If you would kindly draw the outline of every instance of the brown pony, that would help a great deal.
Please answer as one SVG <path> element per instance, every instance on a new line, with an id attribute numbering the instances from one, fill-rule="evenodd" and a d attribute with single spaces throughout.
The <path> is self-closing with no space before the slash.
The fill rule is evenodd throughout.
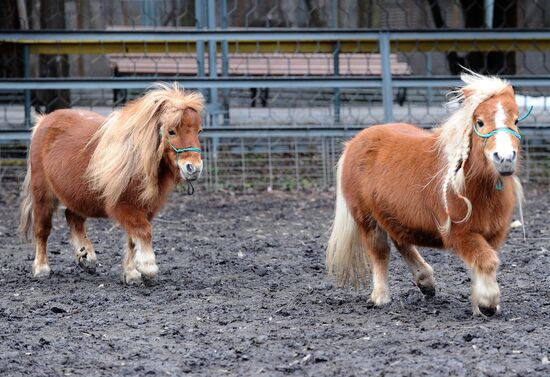
<path id="1" fill-rule="evenodd" d="M 199 138 L 203 100 L 201 95 L 193 92 L 187 93 L 175 84 L 171 87 L 161 85 L 113 113 L 107 118 L 93 112 L 78 110 L 59 110 L 38 119 L 34 128 L 29 153 L 27 174 L 23 184 L 21 210 L 20 231 L 27 240 L 32 232 L 35 241 L 36 253 L 32 269 L 35 277 L 49 276 L 50 270 L 47 253 L 47 240 L 51 230 L 52 216 L 60 201 L 66 206 L 65 215 L 70 231 L 70 241 L 74 248 L 79 265 L 89 271 L 94 271 L 97 259 L 94 249 L 86 234 L 85 223 L 87 217 L 108 217 L 119 223 L 128 235 L 128 246 L 123 263 L 122 279 L 126 283 L 153 278 L 159 273 L 152 246 L 152 220 L 166 200 L 168 194 L 181 179 L 191 181 L 198 178 L 202 170 Z"/>
<path id="2" fill-rule="evenodd" d="M 391 301 L 387 278 L 390 247 L 388 236 L 407 263 L 418 287 L 427 297 L 435 294 L 433 271 L 413 245 L 450 249 L 454 250 L 472 271 L 472 300 L 474 314 L 493 315 L 498 309 L 500 293 L 496 277 L 499 261 L 497 250 L 507 235 L 516 199 L 522 197 L 521 185 L 514 174 L 520 150 L 520 136 L 517 129 L 518 109 L 510 83 L 495 77 L 485 77 L 471 72 L 460 76 L 466 85 L 454 92 L 455 97 L 451 102 L 459 108 L 442 126 L 431 132 L 406 124 L 379 125 L 365 129 L 347 144 L 338 164 L 337 196 L 334 222 L 327 250 L 327 267 L 330 273 L 334 273 L 339 284 L 366 285 L 367 271 L 372 271 L 373 289 L 370 300 L 376 305 L 383 305 Z"/>

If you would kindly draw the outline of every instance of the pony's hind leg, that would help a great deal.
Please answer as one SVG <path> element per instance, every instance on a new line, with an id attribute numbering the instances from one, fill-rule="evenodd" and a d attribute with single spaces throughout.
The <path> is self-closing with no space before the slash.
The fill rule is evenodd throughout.
<path id="1" fill-rule="evenodd" d="M 33 202 L 33 231 L 35 239 L 35 258 L 32 267 L 33 276 L 39 278 L 49 276 L 50 272 L 47 251 L 47 241 L 51 231 L 52 223 L 52 217 L 57 205 L 56 201 L 52 196 L 47 193 L 42 194 L 34 193 Z"/>
<path id="2" fill-rule="evenodd" d="M 136 283 L 141 281 L 141 273 L 137 270 L 136 265 L 134 261 L 135 253 L 135 245 L 131 238 L 128 238 L 128 243 L 126 253 L 123 261 L 122 270 L 122 279 L 123 283 L 128 284 Z"/>
<path id="3" fill-rule="evenodd" d="M 75 254 L 78 264 L 86 271 L 91 273 L 95 272 L 97 260 L 96 254 L 92 244 L 87 235 L 85 225 L 85 218 L 68 209 L 65 210 L 65 215 L 70 231 L 70 242 L 75 250 Z"/>
<path id="4" fill-rule="evenodd" d="M 416 285 L 425 296 L 431 297 L 435 296 L 435 281 L 432 267 L 422 258 L 415 246 L 408 244 L 400 243 L 395 240 L 393 240 L 394 245 L 406 262 L 415 280 Z"/>
<path id="5" fill-rule="evenodd" d="M 383 306 L 391 301 L 388 279 L 388 270 L 390 254 L 390 248 L 386 232 L 380 228 L 368 229 L 361 226 L 361 236 L 366 246 L 372 275 L 373 287 L 370 299 L 376 306 Z"/>

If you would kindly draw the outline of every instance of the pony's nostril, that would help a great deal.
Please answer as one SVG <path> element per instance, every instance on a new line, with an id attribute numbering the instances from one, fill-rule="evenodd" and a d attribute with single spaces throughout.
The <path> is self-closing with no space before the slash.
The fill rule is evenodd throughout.
<path id="1" fill-rule="evenodd" d="M 493 158 L 496 162 L 500 162 L 501 160 L 500 156 L 499 156 L 498 152 L 494 152 L 493 154 Z"/>
<path id="2" fill-rule="evenodd" d="M 195 172 L 196 169 L 195 168 L 193 165 L 194 164 L 189 163 L 187 165 L 186 163 L 186 168 L 187 172 L 191 174 Z"/>
<path id="3" fill-rule="evenodd" d="M 515 160 L 517 155 L 516 151 L 513 151 L 512 154 L 511 160 L 513 161 Z"/>

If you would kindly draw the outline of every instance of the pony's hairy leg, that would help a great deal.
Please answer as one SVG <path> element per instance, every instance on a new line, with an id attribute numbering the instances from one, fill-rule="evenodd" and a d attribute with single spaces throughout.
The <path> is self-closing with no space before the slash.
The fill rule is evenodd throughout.
<path id="1" fill-rule="evenodd" d="M 151 239 L 142 239 L 136 238 L 134 242 L 136 246 L 135 251 L 134 261 L 136 265 L 136 269 L 142 274 L 142 276 L 148 279 L 154 279 L 157 275 L 159 270 L 156 261 L 155 255 L 152 248 Z"/>
<path id="2" fill-rule="evenodd" d="M 362 239 L 366 246 L 372 274 L 373 288 L 370 299 L 376 306 L 381 306 L 390 302 L 391 300 L 388 281 L 388 270 L 390 254 L 390 246 L 389 246 L 386 232 L 379 228 L 369 229 L 360 226 Z"/>
<path id="3" fill-rule="evenodd" d="M 134 260 L 137 271 L 141 274 L 143 278 L 151 279 L 155 278 L 159 270 L 156 261 L 155 255 L 152 248 L 152 227 L 150 222 L 147 217 L 146 213 L 140 209 L 130 205 L 119 204 L 114 209 L 110 211 L 110 216 L 117 221 L 125 230 L 128 236 L 133 242 L 135 246 Z"/>
<path id="4" fill-rule="evenodd" d="M 122 268 L 122 280 L 124 284 L 128 284 L 137 283 L 141 282 L 141 273 L 137 269 L 134 261 L 135 253 L 135 245 L 133 241 L 129 238 L 125 257 L 124 258 Z"/>
<path id="5" fill-rule="evenodd" d="M 406 262 L 415 280 L 415 282 L 418 287 L 425 296 L 431 297 L 435 296 L 435 281 L 432 267 L 424 260 L 414 245 L 400 243 L 395 240 L 393 240 L 394 245 Z"/>
<path id="6" fill-rule="evenodd" d="M 65 210 L 65 215 L 70 231 L 70 242 L 75 251 L 75 256 L 80 267 L 86 271 L 91 273 L 95 272 L 97 261 L 97 257 L 92 244 L 87 235 L 85 225 L 86 219 L 68 209 Z"/>
<path id="7" fill-rule="evenodd" d="M 497 253 L 481 235 L 477 234 L 467 234 L 456 237 L 454 248 L 458 255 L 462 257 L 466 264 L 472 270 L 472 302 L 474 315 L 482 314 L 488 316 L 494 315 L 499 310 L 500 290 L 496 279 L 496 275 L 499 264 L 499 259 Z"/>
<path id="8" fill-rule="evenodd" d="M 32 271 L 35 278 L 48 277 L 50 273 L 47 251 L 47 241 L 51 231 L 52 225 L 52 217 L 56 207 L 55 199 L 49 194 L 35 193 L 33 200 L 33 220 L 34 218 L 33 230 L 35 238 L 35 258 L 32 267 Z"/>

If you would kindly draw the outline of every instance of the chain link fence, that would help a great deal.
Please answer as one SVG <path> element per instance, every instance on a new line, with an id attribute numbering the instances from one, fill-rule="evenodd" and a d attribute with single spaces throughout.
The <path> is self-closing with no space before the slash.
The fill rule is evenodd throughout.
<path id="1" fill-rule="evenodd" d="M 549 119 L 550 79 L 547 74 L 550 63 L 550 1 L 484 0 L 439 1 L 435 0 L 301 0 L 297 1 L 223 0 L 188 1 L 178 0 L 39 0 L 8 0 L 0 11 L 0 24 L 7 28 L 0 33 L 0 178 L 21 176 L 28 131 L 36 114 L 69 107 L 90 109 L 105 115 L 143 92 L 148 86 L 157 81 L 177 81 L 189 89 L 202 90 L 208 102 L 204 138 L 207 167 L 204 183 L 208 189 L 287 188 L 328 187 L 334 184 L 334 166 L 344 141 L 362 128 L 390 121 L 411 123 L 428 128 L 441 123 L 451 112 L 444 107 L 446 93 L 459 83 L 457 75 L 464 66 L 483 73 L 504 75 L 513 82 L 521 110 L 534 105 L 533 115 L 524 122 L 524 180 L 550 182 L 550 136 Z"/>

